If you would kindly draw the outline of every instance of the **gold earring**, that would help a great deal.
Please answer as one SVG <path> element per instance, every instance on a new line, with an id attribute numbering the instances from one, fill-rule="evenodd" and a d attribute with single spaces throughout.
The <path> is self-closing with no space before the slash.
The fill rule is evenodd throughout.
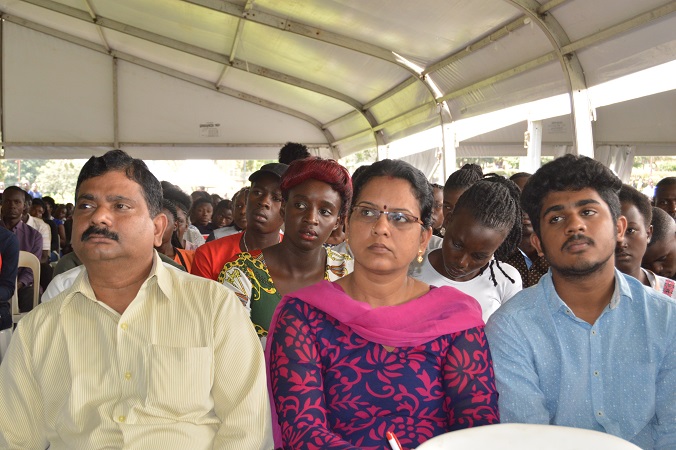
<path id="1" fill-rule="evenodd" d="M 423 250 L 419 250 L 419 252 L 417 257 L 417 261 L 420 265 L 423 261 Z"/>

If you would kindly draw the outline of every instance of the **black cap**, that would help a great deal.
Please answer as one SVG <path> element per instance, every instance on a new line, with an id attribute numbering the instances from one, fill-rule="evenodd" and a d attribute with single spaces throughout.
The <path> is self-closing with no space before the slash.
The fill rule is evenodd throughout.
<path id="1" fill-rule="evenodd" d="M 289 166 L 285 164 L 281 163 L 270 163 L 264 165 L 258 170 L 253 173 L 249 176 L 249 181 L 254 182 L 262 175 L 266 173 L 273 174 L 281 179 L 282 175 L 285 173 Z"/>

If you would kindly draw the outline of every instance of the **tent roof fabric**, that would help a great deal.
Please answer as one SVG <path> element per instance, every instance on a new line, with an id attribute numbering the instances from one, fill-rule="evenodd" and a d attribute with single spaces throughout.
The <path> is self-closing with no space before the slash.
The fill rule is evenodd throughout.
<path id="1" fill-rule="evenodd" d="M 7 157 L 73 158 L 117 146 L 160 157 L 227 159 L 274 157 L 280 145 L 289 140 L 307 143 L 317 154 L 338 158 L 443 124 L 516 105 L 582 89 L 676 59 L 676 0 L 549 0 L 429 0 L 423 3 L 406 0 L 99 0 L 0 0 L 3 23 L 2 138 Z M 651 99 L 674 125 L 673 108 L 659 95 L 632 104 L 608 106 L 594 126 L 604 142 L 676 143 L 675 127 L 664 127 L 664 118 L 638 116 L 632 107 L 652 108 Z M 567 135 L 554 137 L 569 142 L 575 122 L 565 117 Z M 513 144 L 523 140 L 522 132 L 505 131 Z M 490 143 L 488 137 L 467 143 L 469 147 Z M 638 134 L 632 135 L 626 121 L 631 120 Z"/>

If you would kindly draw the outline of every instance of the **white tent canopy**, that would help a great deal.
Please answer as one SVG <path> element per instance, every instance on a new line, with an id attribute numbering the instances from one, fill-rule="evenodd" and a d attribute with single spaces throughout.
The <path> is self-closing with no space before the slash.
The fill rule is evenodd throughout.
<path id="1" fill-rule="evenodd" d="M 676 82 L 664 92 L 593 109 L 587 90 L 605 82 L 676 60 L 676 0 L 553 0 L 541 3 L 534 0 L 432 0 L 421 2 L 402 0 L 183 0 L 0 0 L 2 49 L 1 128 L 5 158 L 81 158 L 116 147 L 146 159 L 272 159 L 285 141 L 304 142 L 320 155 L 339 158 L 364 149 L 380 147 L 422 131 L 463 124 L 463 120 L 517 105 L 564 94 L 571 113 L 542 120 L 542 154 L 570 151 L 593 152 L 595 148 L 631 148 L 634 154 L 676 154 Z M 450 144 L 458 155 L 524 155 L 525 120 Z"/>

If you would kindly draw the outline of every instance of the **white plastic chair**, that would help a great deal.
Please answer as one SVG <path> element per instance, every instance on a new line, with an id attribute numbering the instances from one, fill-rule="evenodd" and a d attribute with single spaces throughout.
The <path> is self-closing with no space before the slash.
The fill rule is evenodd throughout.
<path id="1" fill-rule="evenodd" d="M 33 309 L 37 306 L 39 302 L 40 261 L 36 256 L 29 252 L 20 250 L 18 266 L 20 268 L 25 267 L 30 269 L 33 273 L 34 284 L 33 295 Z M 15 325 L 26 313 L 21 313 L 19 308 L 17 291 L 15 286 L 15 292 L 12 298 L 12 317 Z"/>
<path id="2" fill-rule="evenodd" d="M 641 450 L 636 445 L 615 436 L 591 430 L 550 425 L 520 424 L 498 424 L 465 429 L 447 433 L 431 439 L 419 446 L 416 450 L 454 450 L 466 448 L 498 450 L 584 450 L 591 449 L 614 450 Z"/>
<path id="3" fill-rule="evenodd" d="M 4 359 L 7 349 L 11 341 L 12 335 L 12 328 L 10 328 L 0 331 L 0 363 Z"/>

